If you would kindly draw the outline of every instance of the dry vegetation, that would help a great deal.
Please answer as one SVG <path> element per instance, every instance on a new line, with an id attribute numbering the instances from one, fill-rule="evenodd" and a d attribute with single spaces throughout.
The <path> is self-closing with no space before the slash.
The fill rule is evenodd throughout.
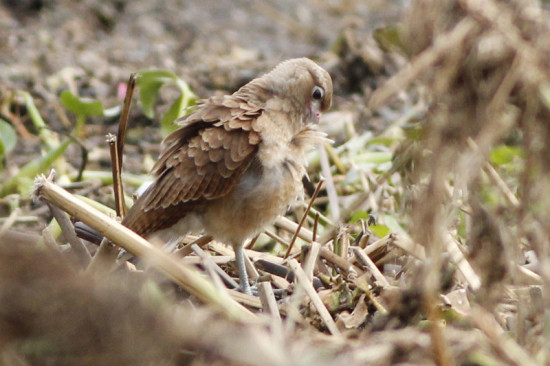
<path id="1" fill-rule="evenodd" d="M 145 258 L 151 267 L 143 271 L 127 270 L 127 266 L 106 272 L 100 264 L 84 271 L 89 259 L 71 237 L 69 224 L 57 239 L 54 219 L 43 233 L 41 224 L 52 218 L 43 202 L 33 205 L 24 194 L 10 194 L 1 199 L 5 218 L 0 229 L 0 357 L 2 364 L 96 365 L 100 364 L 283 365 L 550 365 L 550 300 L 547 289 L 550 282 L 550 69 L 550 16 L 540 2 L 527 0 L 415 0 L 396 24 L 369 34 L 355 19 L 344 25 L 329 50 L 317 56 L 333 75 L 337 96 L 334 111 L 324 116 L 323 126 L 336 142 L 312 154 L 306 190 L 310 197 L 322 176 L 325 183 L 308 214 L 308 201 L 297 204 L 247 251 L 259 277 L 260 300 L 225 289 L 216 273 L 219 265 L 228 275 L 235 275 L 230 250 L 218 242 L 190 250 L 187 245 L 171 256 L 130 237 L 111 220 L 103 220 L 72 196 L 66 196 L 44 179 L 36 194 L 83 220 L 90 220 L 104 232 L 109 230 L 118 244 Z M 137 174 L 147 170 L 149 156 L 157 153 L 156 143 L 148 135 L 149 127 L 134 127 L 143 114 L 133 111 L 125 150 L 136 155 L 124 162 Z M 59 178 L 59 186 L 112 206 L 110 187 L 90 178 L 74 183 L 76 159 L 60 157 L 53 165 L 68 174 Z M 8 83 L 2 87 L 2 117 L 25 122 L 27 112 L 19 96 L 8 97 L 15 86 Z M 107 161 L 108 147 L 99 145 L 90 151 L 90 163 L 83 176 Z M 22 157 L 6 156 L 3 174 L 5 181 L 23 161 Z M 242 60 L 212 68 L 212 84 L 225 74 L 219 70 L 252 63 Z M 86 125 L 88 138 L 96 142 L 107 127 Z M 131 176 L 136 182 L 123 178 L 132 191 L 142 177 Z M 285 22 L 290 29 L 303 31 L 307 25 Z M 310 1 L 327 11 L 349 12 Z M 86 249 L 94 255 L 97 246 L 86 243 Z M 295 239 L 288 261 L 282 259 Z M 234 75 L 230 86 L 244 76 Z M 297 225 L 305 215 L 303 227 L 297 231 Z M 36 150 L 18 146 L 19 152 Z M 161 95 L 169 101 L 173 94 Z"/>

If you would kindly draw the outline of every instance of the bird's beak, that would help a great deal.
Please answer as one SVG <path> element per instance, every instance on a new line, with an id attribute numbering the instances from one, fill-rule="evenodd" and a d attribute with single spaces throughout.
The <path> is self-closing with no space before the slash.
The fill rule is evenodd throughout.
<path id="1" fill-rule="evenodd" d="M 318 101 L 313 101 L 309 106 L 309 117 L 310 117 L 308 122 L 314 124 L 319 124 L 320 119 L 321 115 L 321 107 Z"/>

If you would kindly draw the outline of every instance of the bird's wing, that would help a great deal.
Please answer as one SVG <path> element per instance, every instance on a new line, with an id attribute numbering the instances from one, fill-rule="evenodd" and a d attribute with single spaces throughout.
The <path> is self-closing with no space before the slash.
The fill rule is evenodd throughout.
<path id="1" fill-rule="evenodd" d="M 144 235 L 170 227 L 203 202 L 221 197 L 228 193 L 251 164 L 255 158 L 260 138 L 255 122 L 262 113 L 260 108 L 249 105 L 240 99 L 233 96 L 209 98 L 194 112 L 183 119 L 183 127 L 166 138 L 165 142 L 166 146 L 151 172 L 157 177 L 154 182 L 136 202 L 123 220 L 124 224 L 138 233 Z"/>

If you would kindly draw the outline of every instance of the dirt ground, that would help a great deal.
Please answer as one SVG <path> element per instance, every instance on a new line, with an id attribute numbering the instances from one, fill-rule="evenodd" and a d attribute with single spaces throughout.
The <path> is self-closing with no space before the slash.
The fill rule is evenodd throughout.
<path id="1" fill-rule="evenodd" d="M 11 87 L 24 87 L 36 93 L 54 91 L 63 85 L 48 85 L 48 79 L 68 68 L 86 83 L 87 92 L 103 99 L 115 95 L 117 84 L 126 80 L 130 72 L 148 68 L 166 68 L 174 71 L 188 82 L 200 96 L 216 90 L 231 91 L 257 74 L 257 70 L 266 70 L 282 60 L 294 57 L 305 56 L 330 62 L 336 41 L 347 28 L 359 28 L 366 38 L 372 30 L 396 20 L 402 10 L 400 2 L 376 1 L 308 1 L 304 2 L 284 1 L 163 1 L 159 2 L 137 1 L 4 1 L 0 13 L 1 49 L 0 80 Z"/>
<path id="2" fill-rule="evenodd" d="M 550 298 L 547 289 L 550 284 L 550 142 L 550 63 L 550 19 L 547 3 L 534 0 L 463 0 L 447 1 L 329 0 L 283 1 L 2 0 L 0 12 L 0 127 L 12 126 L 17 144 L 0 159 L 0 364 L 15 365 L 352 365 L 550 365 Z M 164 262 L 153 263 L 154 270 L 136 270 L 127 263 L 112 271 L 83 270 L 66 227 L 62 231 L 45 202 L 30 199 L 35 174 L 7 187 L 32 161 L 41 161 L 50 147 L 71 136 L 72 142 L 64 153 L 40 171 L 56 167 L 58 184 L 72 193 L 113 208 L 110 156 L 105 134 L 117 132 L 118 116 L 89 118 L 76 134 L 77 116 L 65 109 L 60 100 L 63 91 L 100 101 L 106 109 L 122 105 L 127 80 L 132 72 L 155 69 L 172 70 L 199 98 L 233 91 L 285 59 L 309 56 L 329 71 L 334 81 L 333 107 L 320 122 L 332 140 L 308 156 L 310 181 L 305 181 L 306 200 L 293 205 L 248 251 L 259 276 L 277 290 L 273 297 L 251 298 L 232 290 L 216 292 L 212 303 L 183 290 L 186 278 L 174 276 Z M 160 118 L 179 93 L 174 86 L 160 89 L 152 117 L 147 117 L 135 95 L 124 151 L 124 179 L 128 202 L 154 163 L 163 135 Z M 233 252 L 215 241 L 203 248 L 216 264 L 202 258 L 196 272 L 216 279 L 215 268 L 234 278 Z M 282 259 L 303 216 L 305 222 L 291 257 L 304 264 L 313 257 L 313 281 L 300 279 L 300 266 Z M 325 183 L 310 212 L 306 205 L 321 178 Z M 86 249 L 94 256 L 98 246 L 85 242 Z M 44 127 L 37 127 L 36 114 L 44 118 Z M 180 260 L 193 262 L 200 252 Z M 85 179 L 75 178 L 82 165 Z"/>

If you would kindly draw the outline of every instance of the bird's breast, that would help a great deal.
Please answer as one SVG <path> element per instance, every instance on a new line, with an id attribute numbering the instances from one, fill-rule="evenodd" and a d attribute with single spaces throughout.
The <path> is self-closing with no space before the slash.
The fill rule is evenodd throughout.
<path id="1" fill-rule="evenodd" d="M 278 215 L 284 214 L 287 209 L 303 191 L 301 179 L 304 173 L 304 167 L 292 161 L 284 160 L 279 164 L 269 167 L 254 165 L 247 171 L 229 194 L 211 203 L 204 215 L 203 225 L 207 233 L 222 241 L 235 245 L 239 245 L 247 239 L 261 232 L 265 227 L 273 222 Z"/>

